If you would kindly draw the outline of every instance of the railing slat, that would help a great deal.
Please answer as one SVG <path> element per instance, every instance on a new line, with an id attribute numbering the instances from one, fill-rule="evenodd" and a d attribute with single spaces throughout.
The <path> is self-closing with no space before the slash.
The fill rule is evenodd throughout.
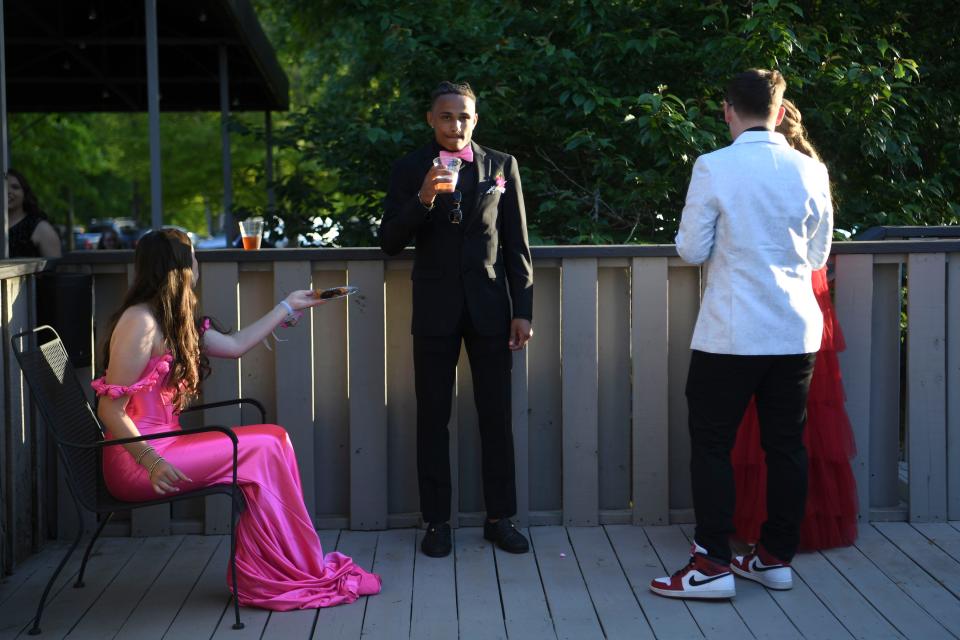
<path id="1" fill-rule="evenodd" d="M 389 391 L 387 406 L 389 478 L 388 509 L 390 514 L 419 512 L 417 472 L 416 427 L 416 407 L 415 382 L 412 369 L 413 356 L 411 331 L 412 303 L 412 289 L 409 271 L 386 271 L 386 293 L 387 387 Z"/>
<path id="2" fill-rule="evenodd" d="M 275 395 L 276 399 L 276 422 L 285 428 L 295 449 L 306 508 L 313 522 L 317 522 L 314 444 L 314 391 L 311 356 L 313 352 L 312 317 L 314 313 L 323 313 L 322 307 L 315 312 L 307 312 L 296 327 L 288 328 L 278 328 L 277 334 L 283 341 L 276 341 L 273 346 Z M 311 263 L 304 261 L 274 263 L 272 302 L 280 301 L 293 290 L 311 287 Z"/>
<path id="3" fill-rule="evenodd" d="M 683 513 L 681 517 L 672 517 L 673 521 L 689 521 L 692 510 L 692 492 L 689 468 L 690 460 L 690 442 L 685 387 L 691 354 L 690 343 L 699 311 L 701 279 L 699 269 L 686 265 L 668 268 L 668 371 L 668 402 L 667 415 L 669 427 L 667 450 L 669 457 L 669 501 L 671 510 Z"/>
<path id="4" fill-rule="evenodd" d="M 30 278 L 25 276 L 2 280 L 2 300 L 3 350 L 6 354 L 5 375 L 6 387 L 2 390 L 6 417 L 11 426 L 0 435 L 5 441 L 5 459 L 0 460 L 2 467 L 4 494 L 0 494 L 6 499 L 4 560 L 11 568 L 31 553 L 35 542 L 31 523 L 39 506 L 34 499 L 32 472 L 34 455 L 34 430 L 40 423 L 31 419 L 29 391 L 18 364 L 10 349 L 10 336 L 31 329 L 31 312 L 27 293 Z"/>
<path id="5" fill-rule="evenodd" d="M 561 490 L 562 430 L 561 386 L 558 374 L 560 370 L 560 273 L 557 267 L 535 267 L 535 288 L 533 322 L 535 334 L 528 347 L 528 393 L 529 403 L 528 430 L 530 451 L 536 452 L 528 456 L 530 511 L 559 511 L 562 505 Z"/>
<path id="6" fill-rule="evenodd" d="M 871 255 L 841 255 L 836 257 L 836 309 L 838 321 L 846 339 L 846 350 L 838 355 L 846 394 L 846 410 L 851 423 L 857 447 L 857 455 L 851 463 L 857 486 L 859 519 L 864 522 L 870 518 L 870 460 L 871 442 L 870 423 L 871 393 L 870 374 L 871 368 L 872 326 L 873 292 L 873 261 Z"/>
<path id="7" fill-rule="evenodd" d="M 900 329 L 902 297 L 901 292 L 902 264 L 875 264 L 874 269 L 872 343 L 870 355 L 871 374 L 870 393 L 869 453 L 870 457 L 870 507 L 890 510 L 899 506 L 900 403 Z M 841 323 L 841 329 L 849 336 L 848 328 Z M 861 521 L 869 514 L 861 513 Z M 857 443 L 862 451 L 864 446 Z"/>
<path id="8" fill-rule="evenodd" d="M 345 523 L 349 510 L 350 483 L 347 472 L 350 463 L 349 446 L 349 422 L 347 334 L 347 300 L 342 300 L 319 306 L 313 313 L 313 373 L 315 400 L 314 417 L 315 502 L 318 516 L 326 519 L 341 518 Z M 314 270 L 313 275 L 314 288 L 321 289 L 343 285 L 346 281 L 346 271 Z"/>
<path id="9" fill-rule="evenodd" d="M 204 261 L 201 267 L 201 314 L 215 318 L 227 329 L 236 330 L 240 325 L 238 264 L 234 262 L 216 263 Z M 216 359 L 211 363 L 212 371 L 203 386 L 203 402 L 213 402 L 236 398 L 241 396 L 240 361 L 232 359 Z M 204 499 L 204 533 L 209 534 L 228 534 L 230 529 L 231 506 L 229 498 L 222 496 L 209 496 Z M 204 411 L 204 424 L 211 425 L 233 426 L 241 423 L 241 410 L 237 407 L 223 407 Z M 229 442 L 225 439 L 224 446 L 228 448 Z"/>
<path id="10" fill-rule="evenodd" d="M 922 522 L 946 520 L 947 514 L 945 348 L 946 294 L 945 253 L 911 254 L 908 259 L 908 291 L 907 295 L 908 315 L 908 418 L 907 429 L 908 447 L 910 520 Z"/>
<path id="11" fill-rule="evenodd" d="M 598 435 L 597 286 L 597 259 L 570 258 L 563 261 L 561 281 L 561 321 L 563 468 L 563 515 L 565 524 L 575 526 L 597 525 L 599 516 Z"/>
<path id="12" fill-rule="evenodd" d="M 951 253 L 949 257 L 947 281 L 947 364 L 946 389 L 951 390 L 947 394 L 947 421 L 948 505 L 948 518 L 953 521 L 960 520 L 960 253 Z"/>
<path id="13" fill-rule="evenodd" d="M 633 524 L 669 524 L 668 383 L 668 306 L 668 258 L 635 258 L 632 262 L 631 314 L 633 319 L 631 331 L 633 372 L 632 381 L 632 476 Z"/>
<path id="14" fill-rule="evenodd" d="M 350 524 L 352 529 L 381 529 L 386 527 L 388 511 L 387 426 L 385 371 L 385 333 L 384 262 L 348 261 L 348 284 L 359 287 L 361 293 L 348 299 L 348 332 L 350 435 Z"/>
<path id="15" fill-rule="evenodd" d="M 618 266 L 614 268 L 599 268 L 598 279 L 598 440 L 599 497 L 601 510 L 628 510 L 631 500 L 631 408 L 630 307 L 631 303 L 629 269 Z"/>

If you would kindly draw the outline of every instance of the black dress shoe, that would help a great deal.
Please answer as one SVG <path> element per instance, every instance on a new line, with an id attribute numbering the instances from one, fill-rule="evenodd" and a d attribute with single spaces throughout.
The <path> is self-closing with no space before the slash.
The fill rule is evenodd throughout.
<path id="1" fill-rule="evenodd" d="M 520 554 L 528 552 L 529 548 L 528 542 L 524 535 L 516 528 L 513 522 L 506 518 L 502 518 L 496 522 L 485 521 L 484 526 L 484 538 L 489 541 L 493 542 L 501 549 L 510 553 Z"/>
<path id="2" fill-rule="evenodd" d="M 451 535 L 451 529 L 449 523 L 435 524 L 431 523 L 428 527 L 421 543 L 421 550 L 425 555 L 438 558 L 448 556 L 452 550 Z"/>

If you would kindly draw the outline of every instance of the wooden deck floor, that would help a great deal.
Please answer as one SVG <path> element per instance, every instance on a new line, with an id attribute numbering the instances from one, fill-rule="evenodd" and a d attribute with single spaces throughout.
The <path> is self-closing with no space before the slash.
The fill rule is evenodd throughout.
<path id="1" fill-rule="evenodd" d="M 98 543 L 83 589 L 71 588 L 79 557 L 67 567 L 44 616 L 42 638 L 292 639 L 397 638 L 568 638 L 578 640 L 594 638 L 870 638 L 960 638 L 960 523 L 936 524 L 879 523 L 863 527 L 856 547 L 797 556 L 795 589 L 772 593 L 753 583 L 737 580 L 738 596 L 730 602 L 706 603 L 672 601 L 652 595 L 646 587 L 651 578 L 679 568 L 687 558 L 691 529 L 685 526 L 653 527 L 609 526 L 598 528 L 533 527 L 529 531 L 534 553 L 518 556 L 494 552 L 476 528 L 455 531 L 455 553 L 445 559 L 430 559 L 416 553 L 419 532 L 411 529 L 379 532 L 321 531 L 325 549 L 339 549 L 383 575 L 384 593 L 347 606 L 285 613 L 243 609 L 244 631 L 232 631 L 225 577 L 228 543 L 223 537 L 107 538 Z M 39 594 L 65 547 L 53 544 L 0 583 L 0 639 L 24 637 Z"/>

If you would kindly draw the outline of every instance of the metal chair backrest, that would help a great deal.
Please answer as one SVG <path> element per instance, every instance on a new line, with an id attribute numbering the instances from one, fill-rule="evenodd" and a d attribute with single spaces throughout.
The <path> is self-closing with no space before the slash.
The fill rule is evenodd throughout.
<path id="1" fill-rule="evenodd" d="M 40 411 L 63 464 L 68 485 L 76 498 L 87 509 L 96 510 L 101 477 L 100 457 L 95 443 L 103 440 L 103 429 L 85 395 L 59 335 L 52 327 L 45 325 L 11 337 L 12 349 L 29 386 L 36 405 Z M 52 339 L 40 344 L 39 336 L 45 333 L 52 334 Z"/>

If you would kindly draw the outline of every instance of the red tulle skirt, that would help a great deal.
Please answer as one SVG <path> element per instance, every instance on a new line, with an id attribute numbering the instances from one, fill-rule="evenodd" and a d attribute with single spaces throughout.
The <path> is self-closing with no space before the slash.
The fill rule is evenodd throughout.
<path id="1" fill-rule="evenodd" d="M 837 355 L 846 346 L 831 301 L 825 269 L 813 273 L 813 288 L 824 317 L 824 334 L 812 377 L 808 400 L 808 420 L 803 438 L 808 452 L 808 497 L 800 534 L 800 550 L 812 550 L 851 545 L 856 538 L 858 502 L 855 482 L 850 463 L 857 449 L 844 404 L 845 397 Z M 734 521 L 738 538 L 753 544 L 758 540 L 761 526 L 766 518 L 766 464 L 760 441 L 759 426 L 755 404 L 752 399 L 739 429 L 732 455 L 737 497 Z"/>

